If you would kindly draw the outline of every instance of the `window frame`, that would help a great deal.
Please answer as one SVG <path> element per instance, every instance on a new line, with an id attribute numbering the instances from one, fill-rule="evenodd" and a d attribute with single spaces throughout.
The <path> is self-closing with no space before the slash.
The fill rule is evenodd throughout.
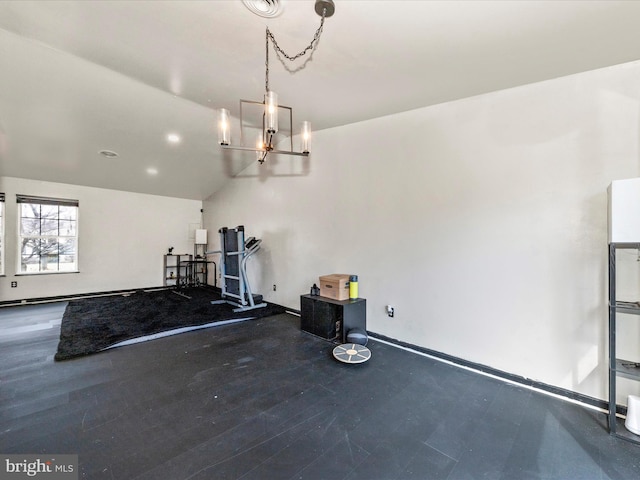
<path id="1" fill-rule="evenodd" d="M 78 241 L 79 237 L 79 200 L 34 196 L 17 194 L 16 198 L 17 210 L 17 262 L 16 275 L 40 275 L 78 273 L 79 269 Z M 48 266 L 49 262 L 42 262 L 47 253 L 42 251 L 40 246 L 36 247 L 37 270 L 29 270 L 22 267 L 26 265 L 23 261 L 25 247 L 28 240 L 35 240 L 39 246 L 44 242 L 55 244 L 58 248 L 54 256 L 56 260 L 56 270 L 43 269 L 43 265 Z M 70 243 L 73 257 L 72 268 L 60 270 L 61 258 L 65 253 L 60 254 L 59 245 Z M 25 219 L 32 219 L 40 232 L 36 235 L 24 233 Z M 23 204 L 39 206 L 36 216 L 23 216 Z M 66 222 L 73 229 L 74 235 L 61 235 L 60 228 L 62 222 Z M 60 207 L 69 207 L 74 208 L 71 218 L 64 219 L 61 215 Z M 56 235 L 42 233 L 43 227 L 55 221 Z M 43 216 L 43 207 L 53 207 L 57 207 L 57 212 L 51 217 Z"/>
<path id="2" fill-rule="evenodd" d="M 5 219 L 6 215 L 5 200 L 5 194 L 0 192 L 0 276 L 5 276 L 5 251 L 6 247 L 5 236 Z"/>

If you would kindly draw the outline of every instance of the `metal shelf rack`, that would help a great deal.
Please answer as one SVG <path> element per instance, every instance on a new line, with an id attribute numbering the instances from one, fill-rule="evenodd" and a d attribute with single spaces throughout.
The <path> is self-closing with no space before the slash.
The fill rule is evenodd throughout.
<path id="1" fill-rule="evenodd" d="M 609 402 L 608 421 L 610 434 L 633 443 L 640 445 L 640 436 L 627 432 L 624 428 L 618 429 L 616 394 L 617 390 L 617 378 L 621 377 L 640 382 L 640 363 L 617 358 L 616 349 L 617 313 L 636 315 L 640 315 L 640 302 L 632 302 L 618 301 L 616 295 L 616 252 L 620 249 L 640 249 L 640 243 L 609 243 L 609 299 L 608 303 L 609 315 Z"/>

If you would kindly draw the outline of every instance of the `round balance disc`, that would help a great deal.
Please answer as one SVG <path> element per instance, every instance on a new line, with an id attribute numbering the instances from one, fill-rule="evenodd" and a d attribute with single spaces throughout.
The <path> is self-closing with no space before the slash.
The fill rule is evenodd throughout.
<path id="1" fill-rule="evenodd" d="M 333 350 L 333 354 L 334 358 L 341 362 L 353 364 L 362 363 L 370 359 L 371 353 L 367 347 L 357 344 L 344 344 L 335 347 Z"/>

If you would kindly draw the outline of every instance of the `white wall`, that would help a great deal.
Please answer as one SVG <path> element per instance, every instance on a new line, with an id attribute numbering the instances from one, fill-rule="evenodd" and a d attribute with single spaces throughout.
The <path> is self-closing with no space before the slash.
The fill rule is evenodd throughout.
<path id="1" fill-rule="evenodd" d="M 193 253 L 193 239 L 189 239 L 190 224 L 200 224 L 202 203 L 197 201 L 48 182 L 36 181 L 0 176 L 0 192 L 6 193 L 5 276 L 0 278 L 0 301 L 136 288 L 160 286 L 163 280 L 162 257 L 171 245 L 175 248 L 174 253 Z M 16 276 L 18 258 L 16 194 L 32 195 L 79 200 L 79 273 Z M 10 288 L 10 281 L 18 281 L 18 288 Z"/>
<path id="2" fill-rule="evenodd" d="M 251 167 L 205 203 L 205 224 L 210 230 L 245 223 L 248 235 L 262 236 L 265 245 L 251 266 L 257 289 L 268 300 L 299 309 L 299 298 L 323 273 L 358 273 L 361 296 L 367 299 L 368 329 L 381 334 L 588 395 L 604 399 L 607 391 L 606 251 L 607 241 L 607 187 L 612 180 L 639 176 L 640 63 L 636 62 L 430 107 L 315 133 L 308 175 L 284 176 L 299 159 L 284 157 Z M 394 304 L 396 318 L 387 318 L 384 305 Z M 631 338 L 636 352 L 640 352 L 640 338 Z"/>

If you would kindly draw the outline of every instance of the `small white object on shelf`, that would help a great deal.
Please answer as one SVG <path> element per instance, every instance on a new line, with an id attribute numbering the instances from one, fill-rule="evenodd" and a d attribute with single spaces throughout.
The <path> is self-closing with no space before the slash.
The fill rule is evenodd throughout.
<path id="1" fill-rule="evenodd" d="M 627 415 L 625 423 L 625 427 L 631 432 L 637 435 L 640 435 L 640 397 L 632 395 L 629 395 L 627 405 Z"/>

